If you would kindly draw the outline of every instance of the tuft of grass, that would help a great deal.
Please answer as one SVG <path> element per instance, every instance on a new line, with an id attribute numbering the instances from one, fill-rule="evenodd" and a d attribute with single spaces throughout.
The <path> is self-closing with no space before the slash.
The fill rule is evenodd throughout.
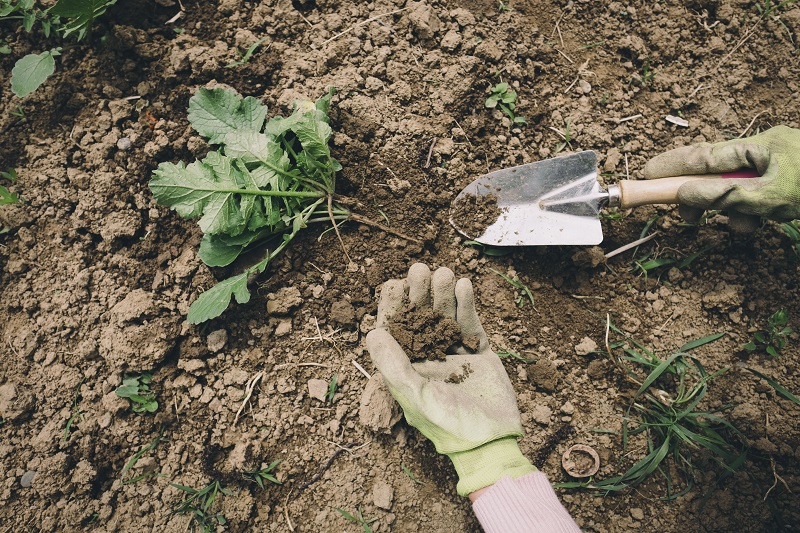
<path id="1" fill-rule="evenodd" d="M 555 128 L 550 128 L 554 131 L 562 138 L 562 141 L 557 144 L 555 148 L 555 153 L 559 153 L 569 146 L 570 151 L 572 149 L 571 142 L 573 139 L 571 128 L 572 128 L 571 119 L 566 119 L 563 130 L 558 130 Z"/>
<path id="2" fill-rule="evenodd" d="M 528 123 L 524 117 L 516 115 L 514 111 L 516 107 L 517 94 L 515 90 L 510 89 L 509 84 L 505 82 L 501 82 L 490 88 L 490 95 L 485 101 L 485 107 L 491 109 L 498 108 L 510 119 L 512 123 L 518 125 L 522 124 L 527 125 Z"/>
<path id="3" fill-rule="evenodd" d="M 199 490 L 186 486 L 175 483 L 170 483 L 170 485 L 184 492 L 188 495 L 186 499 L 175 506 L 172 512 L 174 514 L 191 515 L 190 525 L 197 525 L 203 533 L 209 533 L 215 531 L 217 525 L 223 526 L 227 523 L 227 519 L 220 513 L 213 513 L 211 510 L 216 499 L 219 494 L 228 495 L 233 495 L 232 491 L 223 488 L 219 481 L 215 480 L 203 488 Z"/>
<path id="4" fill-rule="evenodd" d="M 503 348 L 495 353 L 501 358 L 510 357 L 521 362 L 526 363 L 532 363 L 536 361 L 536 359 L 524 357 L 513 350 L 507 348 Z"/>
<path id="5" fill-rule="evenodd" d="M 502 273 L 492 268 L 489 269 L 500 276 L 519 291 L 519 292 L 515 301 L 516 305 L 520 308 L 524 308 L 526 301 L 530 301 L 531 306 L 535 309 L 535 303 L 533 295 L 530 289 L 516 277 L 513 278 Z"/>
<path id="6" fill-rule="evenodd" d="M 773 314 L 767 320 L 767 325 L 766 329 L 755 332 L 752 340 L 744 345 L 744 349 L 751 352 L 755 351 L 764 352 L 774 357 L 778 357 L 781 350 L 785 347 L 786 341 L 786 337 L 795 331 L 786 325 L 788 322 L 788 315 L 785 308 L 781 308 Z"/>
<path id="7" fill-rule="evenodd" d="M 416 484 L 420 485 L 424 484 L 424 482 L 415 477 L 411 470 L 403 463 L 401 463 L 401 468 L 403 471 L 409 478 L 412 481 Z"/>
<path id="8" fill-rule="evenodd" d="M 377 518 L 365 518 L 363 515 L 362 508 L 360 505 L 354 515 L 349 513 L 340 508 L 335 508 L 344 518 L 352 522 L 361 526 L 364 533 L 373 533 L 373 530 L 370 525 L 379 519 Z"/>
<path id="9" fill-rule="evenodd" d="M 153 472 L 140 475 L 124 481 L 125 474 L 146 454 L 156 448 L 162 437 L 163 433 L 163 428 L 159 431 L 159 435 L 153 439 L 150 443 L 144 446 L 130 458 L 123 468 L 120 474 L 120 479 L 123 479 L 122 484 L 125 485 L 131 484 L 141 480 L 159 474 Z"/>
<path id="10" fill-rule="evenodd" d="M 257 48 L 267 39 L 265 38 L 261 38 L 250 46 L 245 52 L 240 59 L 227 64 L 224 68 L 231 68 L 243 65 L 248 63 L 252 57 Z"/>
<path id="11" fill-rule="evenodd" d="M 718 415 L 730 405 L 716 410 L 701 409 L 700 405 L 714 379 L 728 371 L 727 367 L 711 373 L 706 370 L 699 359 L 691 355 L 690 351 L 721 338 L 725 333 L 714 334 L 687 343 L 665 358 L 660 357 L 640 343 L 626 336 L 608 321 L 607 328 L 624 336 L 631 347 L 624 341 L 609 345 L 609 355 L 628 380 L 638 387 L 624 416 L 622 437 L 623 447 L 627 452 L 631 437 L 642 435 L 646 442 L 646 455 L 621 475 L 604 480 L 584 483 L 578 485 L 610 492 L 628 490 L 642 483 L 657 472 L 665 479 L 667 492 L 662 499 L 671 500 L 689 492 L 694 486 L 695 473 L 706 470 L 705 459 L 711 459 L 724 469 L 717 483 L 742 466 L 747 452 L 745 438 L 735 427 Z M 683 483 L 684 489 L 678 489 L 678 483 Z M 622 353 L 614 353 L 621 348 Z"/>
<path id="12" fill-rule="evenodd" d="M 132 411 L 139 413 L 146 412 L 152 413 L 158 409 L 158 403 L 155 398 L 155 394 L 150 390 L 150 384 L 152 380 L 152 376 L 147 373 L 139 375 L 126 375 L 123 379 L 123 384 L 115 390 L 117 396 L 131 400 Z"/>
<path id="13" fill-rule="evenodd" d="M 81 398 L 80 393 L 80 388 L 83 382 L 83 378 L 76 388 L 73 397 L 71 414 L 66 424 L 62 439 L 62 442 L 66 442 L 68 439 L 76 424 L 84 420 L 83 413 L 80 409 L 79 404 Z"/>
<path id="14" fill-rule="evenodd" d="M 281 485 L 282 483 L 274 476 L 273 471 L 284 459 L 277 459 L 268 465 L 258 470 L 246 471 L 242 474 L 244 478 L 257 483 L 260 488 L 264 489 L 264 480 L 274 484 Z"/>

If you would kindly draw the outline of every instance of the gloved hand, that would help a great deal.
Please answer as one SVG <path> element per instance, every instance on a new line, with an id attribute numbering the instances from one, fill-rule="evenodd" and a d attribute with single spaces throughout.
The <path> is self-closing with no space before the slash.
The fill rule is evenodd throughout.
<path id="1" fill-rule="evenodd" d="M 681 216 L 690 221 L 697 221 L 705 209 L 728 210 L 731 228 L 740 232 L 752 232 L 758 227 L 761 217 L 782 221 L 800 218 L 800 130 L 782 126 L 777 126 L 755 136 L 712 144 L 706 143 L 674 149 L 653 158 L 644 167 L 644 176 L 648 179 L 684 175 L 731 172 L 746 168 L 755 169 L 761 174 L 761 178 L 744 178 L 699 180 L 683 184 L 678 191 Z"/>
<path id="2" fill-rule="evenodd" d="M 499 357 L 490 349 L 487 337 L 476 311 L 472 284 L 468 278 L 455 281 L 453 272 L 446 268 L 440 268 L 432 275 L 427 265 L 418 263 L 411 267 L 406 280 L 389 280 L 384 285 L 378 307 L 376 328 L 368 334 L 366 341 L 373 363 L 381 373 L 391 393 L 403 409 L 407 421 L 433 442 L 438 452 L 450 456 L 459 477 L 457 491 L 462 497 L 494 483 L 504 476 L 518 477 L 537 470 L 520 452 L 516 439 L 523 434 L 515 393 Z M 427 361 L 412 364 L 403 349 L 386 329 L 393 319 L 410 303 L 413 307 L 410 312 L 427 308 L 439 314 L 456 320 L 461 327 L 463 336 L 476 336 L 479 340 L 478 353 L 470 354 L 463 346 L 457 350 L 460 354 L 448 355 L 445 361 Z"/>

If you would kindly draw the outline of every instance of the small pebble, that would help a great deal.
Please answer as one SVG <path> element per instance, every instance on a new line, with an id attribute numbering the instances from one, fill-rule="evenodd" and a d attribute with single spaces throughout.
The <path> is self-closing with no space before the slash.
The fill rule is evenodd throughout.
<path id="1" fill-rule="evenodd" d="M 225 345 L 227 341 L 228 336 L 226 330 L 220 329 L 212 332 L 208 335 L 207 342 L 207 346 L 209 351 L 213 353 L 219 352 Z"/>
<path id="2" fill-rule="evenodd" d="M 636 520 L 640 521 L 644 519 L 644 513 L 642 509 L 638 508 L 632 508 L 630 511 L 631 517 L 635 519 Z"/>
<path id="3" fill-rule="evenodd" d="M 35 476 L 37 472 L 33 470 L 29 470 L 22 475 L 20 483 L 22 487 L 26 488 L 30 487 Z"/>
<path id="4" fill-rule="evenodd" d="M 117 148 L 121 151 L 125 151 L 129 150 L 132 146 L 132 142 L 130 138 L 126 137 L 122 137 L 118 139 L 117 144 Z"/>

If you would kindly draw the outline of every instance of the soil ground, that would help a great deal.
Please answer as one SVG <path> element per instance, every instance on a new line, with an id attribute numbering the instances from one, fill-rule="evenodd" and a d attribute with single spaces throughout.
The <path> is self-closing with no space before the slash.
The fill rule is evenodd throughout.
<path id="1" fill-rule="evenodd" d="M 730 476 L 701 453 L 696 457 L 695 485 L 673 501 L 661 501 L 667 483 L 657 474 L 636 489 L 608 495 L 589 490 L 559 489 L 560 498 L 585 531 L 797 531 L 800 523 L 800 409 L 742 367 L 757 369 L 799 395 L 798 338 L 793 333 L 778 358 L 741 349 L 774 312 L 785 306 L 792 326 L 800 327 L 797 251 L 778 223 L 766 223 L 749 239 L 732 235 L 722 214 L 697 227 L 682 226 L 673 206 L 644 207 L 603 220 L 605 240 L 600 248 L 557 247 L 514 249 L 501 256 L 465 246 L 448 222 L 449 203 L 464 186 L 481 174 L 575 150 L 597 150 L 604 184 L 640 176 L 645 160 L 662 151 L 693 142 L 726 140 L 781 124 L 800 128 L 800 8 L 790 4 L 762 18 L 757 0 L 595 2 L 523 0 L 343 1 L 183 1 L 184 16 L 168 24 L 181 7 L 170 1 L 121 0 L 97 24 L 89 41 L 59 56 L 56 75 L 24 101 L 10 94 L 9 77 L 15 58 L 50 46 L 40 34 L 17 31 L 14 20 L 0 23 L 13 52 L 0 58 L 0 169 L 16 168 L 21 204 L 0 207 L 0 328 L 0 531 L 186 531 L 190 517 L 170 512 L 186 495 L 169 483 L 199 488 L 217 479 L 231 494 L 218 496 L 213 508 L 228 519 L 224 531 L 362 531 L 335 510 L 362 511 L 377 532 L 480 531 L 467 500 L 456 496 L 454 469 L 425 439 L 398 419 L 396 409 L 352 362 L 374 374 L 363 340 L 375 321 L 377 288 L 387 279 L 403 277 L 414 261 L 448 267 L 474 281 L 482 317 L 495 349 L 511 350 L 536 362 L 503 358 L 516 390 L 526 432 L 520 447 L 555 482 L 570 481 L 561 466 L 561 454 L 573 444 L 590 444 L 601 456 L 600 480 L 619 474 L 646 453 L 646 442 L 634 439 L 623 449 L 621 426 L 635 389 L 605 355 L 606 319 L 664 358 L 688 341 L 724 331 L 725 336 L 692 352 L 709 371 L 732 368 L 711 382 L 702 409 L 730 408 L 722 415 L 741 431 L 750 448 L 744 464 Z M 311 228 L 258 279 L 252 300 L 199 327 L 184 322 L 189 303 L 219 276 L 198 261 L 199 228 L 155 204 L 146 184 L 159 161 L 191 161 L 209 148 L 187 125 L 187 101 L 198 88 L 215 83 L 264 100 L 273 113 L 287 114 L 295 97 L 319 98 L 331 84 L 338 89 L 331 111 L 334 155 L 343 165 L 337 189 L 369 206 L 366 214 L 425 242 L 419 245 L 352 222 L 341 227 L 349 264 L 333 233 Z M 126 373 L 149 371 L 160 408 L 153 414 L 136 414 L 114 391 Z M 503 80 L 519 92 L 516 112 L 530 123 L 517 128 L 500 111 L 483 107 L 491 86 Z M 262 488 L 241 474 L 278 459 L 277 484 Z M 653 217 L 657 238 L 603 263 L 603 254 L 635 240 Z M 493 270 L 515 277 L 531 289 L 536 305 L 517 306 L 519 292 Z M 335 375 L 340 383 L 332 403 L 319 399 L 318 380 L 329 382 Z M 260 38 L 266 38 L 248 64 L 224 67 Z M 675 262 L 643 274 L 643 257 Z M 249 381 L 261 373 L 247 405 L 237 417 Z M 664 121 L 668 113 L 686 118 L 688 128 Z M 161 436 L 124 475 L 126 463 Z M 674 474 L 676 492 L 689 482 Z"/>

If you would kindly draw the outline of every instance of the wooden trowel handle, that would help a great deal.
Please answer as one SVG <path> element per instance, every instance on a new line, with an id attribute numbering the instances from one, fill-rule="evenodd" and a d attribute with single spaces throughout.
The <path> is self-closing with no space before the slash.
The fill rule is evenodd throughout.
<path id="1" fill-rule="evenodd" d="M 623 180 L 618 183 L 620 199 L 619 208 L 626 209 L 649 204 L 678 204 L 678 190 L 681 185 L 690 181 L 726 178 L 748 178 L 759 177 L 759 173 L 752 171 L 734 173 L 682 176 L 645 180 Z"/>
<path id="2" fill-rule="evenodd" d="M 723 176 L 719 175 L 689 176 L 681 176 L 648 180 L 623 180 L 617 183 L 620 191 L 620 208 L 626 209 L 649 204 L 678 204 L 678 190 L 681 185 L 690 181 L 712 178 L 719 178 Z"/>

